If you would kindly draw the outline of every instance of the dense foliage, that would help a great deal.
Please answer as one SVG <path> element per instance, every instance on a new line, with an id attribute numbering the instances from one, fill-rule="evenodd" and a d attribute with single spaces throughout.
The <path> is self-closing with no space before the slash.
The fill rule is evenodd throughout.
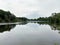
<path id="1" fill-rule="evenodd" d="M 24 21 L 43 21 L 51 23 L 60 23 L 60 13 L 52 13 L 52 15 L 48 17 L 40 17 L 36 19 L 28 19 L 25 17 L 17 17 L 13 14 L 11 12 L 2 10 L 0 8 L 0 22 L 15 22 L 19 21 L 17 22 Z"/>
<path id="2" fill-rule="evenodd" d="M 49 20 L 49 22 L 54 23 L 60 23 L 60 13 L 52 13 L 52 15 L 48 18 Z"/>
<path id="3" fill-rule="evenodd" d="M 0 10 L 0 22 L 15 22 L 26 21 L 28 19 L 24 17 L 16 17 L 15 15 L 8 11 Z"/>
<path id="4" fill-rule="evenodd" d="M 9 11 L 6 11 L 0 10 L 0 22 L 12 22 L 16 21 L 16 17 L 13 13 L 12 15 Z"/>
<path id="5" fill-rule="evenodd" d="M 40 21 L 43 21 L 51 23 L 60 23 L 60 13 L 52 13 L 52 15 L 48 17 L 40 17 L 36 20 Z"/>
<path id="6" fill-rule="evenodd" d="M 19 22 L 23 21 L 24 22 L 28 20 L 26 17 L 16 17 L 16 20 Z"/>

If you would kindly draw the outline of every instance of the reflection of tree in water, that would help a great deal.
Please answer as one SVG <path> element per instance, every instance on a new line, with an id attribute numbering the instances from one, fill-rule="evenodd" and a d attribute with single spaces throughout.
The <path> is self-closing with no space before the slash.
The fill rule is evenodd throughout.
<path id="1" fill-rule="evenodd" d="M 60 24 L 57 23 L 55 24 L 50 23 L 46 22 L 36 22 L 40 25 L 43 24 L 41 25 L 46 24 L 48 24 L 51 28 L 53 30 L 58 30 L 58 33 L 60 33 Z"/>
<path id="2" fill-rule="evenodd" d="M 54 30 L 58 30 L 60 34 L 60 24 L 51 24 L 50 22 L 50 24 L 47 22 L 30 22 L 30 23 L 36 23 L 40 25 L 42 25 L 46 24 L 50 25 L 51 29 Z M 9 31 L 17 25 L 15 24 L 11 24 L 7 25 L 0 25 L 0 32 Z M 25 24 L 29 23 L 29 22 L 23 22 L 18 24 L 19 25 L 27 25 Z"/>
<path id="3" fill-rule="evenodd" d="M 13 24 L 15 25 L 12 24 L 10 25 L 0 25 L 0 31 L 1 33 L 5 31 L 9 31 L 17 25 Z"/>
<path id="4" fill-rule="evenodd" d="M 19 25 L 25 25 L 29 22 L 21 22 L 23 23 L 19 23 Z"/>
<path id="5" fill-rule="evenodd" d="M 60 34 L 60 24 L 50 24 L 51 29 L 54 30 L 58 30 Z"/>
<path id="6" fill-rule="evenodd" d="M 15 24 L 13 22 L 13 24 L 1 25 L 0 26 L 0 33 L 4 32 L 5 31 L 9 31 L 17 25 Z M 18 25 L 23 25 L 27 24 L 27 22 L 23 22 L 19 24 Z"/>
<path id="7" fill-rule="evenodd" d="M 42 25 L 40 24 L 45 25 L 43 24 L 48 24 L 48 22 L 37 22 L 37 24 Z"/>

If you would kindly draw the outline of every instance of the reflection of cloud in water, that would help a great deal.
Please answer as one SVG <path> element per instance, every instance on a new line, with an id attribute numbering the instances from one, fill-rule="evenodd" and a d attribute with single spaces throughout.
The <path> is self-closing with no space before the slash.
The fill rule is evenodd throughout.
<path id="1" fill-rule="evenodd" d="M 10 23 L 0 23 L 0 32 L 9 31 L 17 25 L 15 24 L 20 25 L 24 25 L 29 28 L 29 27 L 33 29 L 37 29 L 37 27 L 41 28 L 39 27 L 43 28 L 47 28 L 46 27 L 42 27 L 42 25 L 49 25 L 52 31 L 53 30 L 58 30 L 60 34 L 60 25 L 54 24 L 50 24 L 47 22 L 41 22 L 37 21 L 33 21 L 31 22 L 22 22 Z M 39 23 L 40 27 L 38 25 Z M 29 30 L 28 28 L 27 30 Z M 27 24 L 27 25 L 26 26 L 26 24 Z M 20 27 L 19 26 L 19 28 L 20 28 Z M 23 27 L 23 29 L 24 29 L 24 28 Z M 45 30 L 46 30 L 47 29 L 45 29 Z M 33 32 L 33 31 L 32 30 L 32 32 Z"/>
<path id="2" fill-rule="evenodd" d="M 24 25 L 28 23 L 26 22 L 18 22 L 14 23 L 0 23 L 0 31 L 1 33 L 5 31 L 9 31 L 17 25 Z"/>
<path id="3" fill-rule="evenodd" d="M 53 30 L 56 31 L 54 30 L 58 31 L 59 34 L 60 32 L 60 24 L 52 24 L 47 22 L 43 22 L 39 21 L 41 22 L 37 21 L 31 21 L 29 22 L 31 25 L 34 24 L 39 24 L 40 26 L 43 25 L 49 25 L 52 31 Z M 35 25 L 34 25 L 35 28 L 39 26 Z M 31 27 L 33 28 L 33 26 L 30 26 Z M 32 24 L 31 24 L 31 23 L 32 23 Z"/>
<path id="4" fill-rule="evenodd" d="M 16 27 L 11 31 L 7 33 L 2 33 L 0 34 L 0 44 L 2 44 L 2 45 L 9 45 L 10 44 L 10 45 L 54 45 L 54 43 L 57 43 L 60 44 L 60 35 L 58 35 L 59 34 L 51 30 L 50 26 L 49 25 L 40 25 L 36 23 L 29 23 L 27 24 L 25 23 L 26 25 L 22 25 L 21 23 L 20 25 L 16 25 Z M 2 27 L 5 27 L 5 28 L 9 26 L 4 26 L 4 25 Z M 10 26 L 10 27 L 14 27 L 14 26 Z M 23 23 L 24 24 L 24 23 Z M 11 29 L 12 29 L 12 28 Z M 3 36 L 3 37 L 2 37 Z"/>

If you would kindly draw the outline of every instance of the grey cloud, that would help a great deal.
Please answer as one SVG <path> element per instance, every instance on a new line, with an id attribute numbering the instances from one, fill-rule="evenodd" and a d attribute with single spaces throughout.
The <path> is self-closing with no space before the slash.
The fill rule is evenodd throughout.
<path id="1" fill-rule="evenodd" d="M 43 15 L 38 13 L 38 12 L 35 11 L 33 12 L 26 16 L 26 17 L 31 19 L 38 18 L 41 16 L 42 18 Z"/>
<path id="2" fill-rule="evenodd" d="M 56 12 L 60 12 L 60 0 L 0 0 L 0 9 L 8 10 L 15 14 L 17 16 L 22 16 L 32 18 L 36 18 L 42 16 L 50 16 L 51 13 Z M 37 13 L 37 11 L 38 11 L 38 12 Z"/>

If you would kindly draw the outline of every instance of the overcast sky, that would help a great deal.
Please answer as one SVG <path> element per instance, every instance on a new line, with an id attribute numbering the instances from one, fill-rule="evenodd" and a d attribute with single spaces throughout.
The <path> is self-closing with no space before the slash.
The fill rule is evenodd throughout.
<path id="1" fill-rule="evenodd" d="M 37 18 L 41 16 L 42 17 L 50 16 L 52 12 L 53 13 L 56 12 L 60 12 L 60 0 L 0 0 L 0 9 L 2 9 L 8 11 L 9 11 L 17 16 L 22 17 L 35 18 Z"/>

